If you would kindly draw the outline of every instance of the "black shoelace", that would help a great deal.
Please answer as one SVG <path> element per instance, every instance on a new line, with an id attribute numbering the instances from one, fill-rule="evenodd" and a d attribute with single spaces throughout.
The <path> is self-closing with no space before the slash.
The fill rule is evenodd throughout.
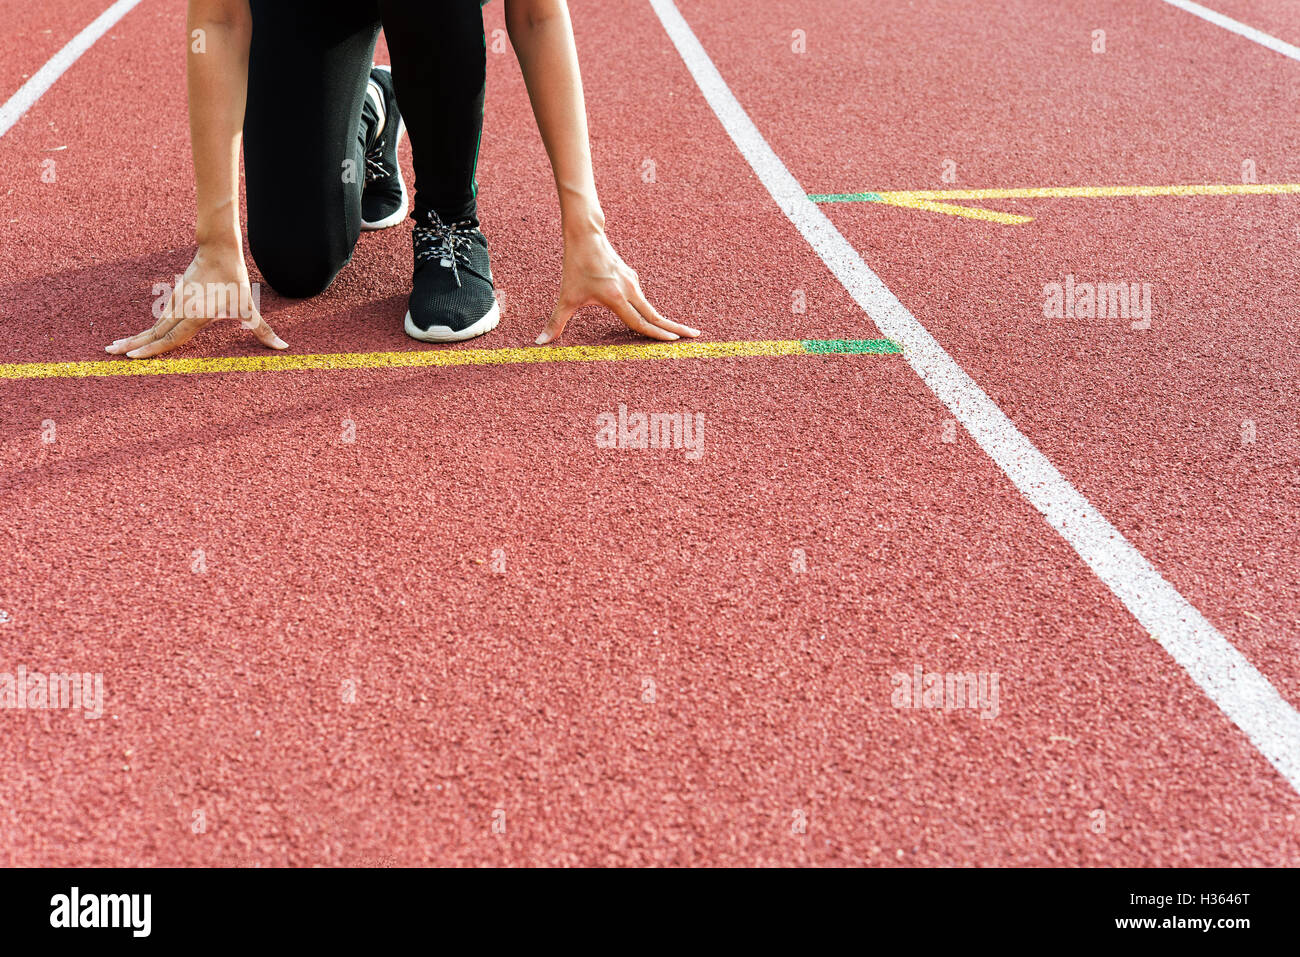
<path id="1" fill-rule="evenodd" d="M 451 269 L 458 287 L 462 286 L 457 265 L 471 266 L 470 253 L 476 228 L 471 220 L 462 220 L 449 224 L 443 223 L 437 213 L 430 213 L 428 225 L 417 225 L 413 232 L 416 264 L 437 259 L 439 267 Z"/>

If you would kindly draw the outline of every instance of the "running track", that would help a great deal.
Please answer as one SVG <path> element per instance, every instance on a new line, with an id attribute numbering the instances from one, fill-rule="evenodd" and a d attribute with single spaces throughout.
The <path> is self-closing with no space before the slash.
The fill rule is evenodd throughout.
<path id="1" fill-rule="evenodd" d="M 1247 158 L 1260 184 L 1300 184 L 1300 62 L 1160 0 L 879 4 L 774 0 L 740 9 L 702 0 L 573 4 L 588 91 L 599 182 L 613 237 L 663 311 L 704 328 L 711 343 L 878 339 L 910 317 L 1017 430 L 999 448 L 1020 462 L 1035 448 L 1222 641 L 1201 658 L 1175 643 L 1191 619 L 1168 619 L 1154 636 L 1133 612 L 1152 593 L 1084 562 L 1077 526 L 1057 532 L 1000 463 L 978 403 L 946 408 L 955 378 L 917 376 L 927 354 L 851 354 L 453 364 L 320 370 L 1 379 L 0 669 L 103 672 L 105 717 L 0 710 L 0 864 L 882 864 L 1293 865 L 1300 861 L 1295 724 L 1300 706 L 1296 315 L 1300 214 L 1294 193 L 942 200 L 1031 220 L 1013 224 L 872 201 L 815 203 L 772 195 L 773 168 L 753 167 L 744 122 L 808 195 L 840 196 L 885 191 L 1242 183 Z M 90 48 L 0 140 L 2 369 L 102 360 L 102 344 L 151 323 L 152 289 L 189 263 L 192 214 L 179 5 L 143 0 Z M 481 176 L 483 212 L 508 310 L 497 333 L 458 349 L 528 349 L 555 292 L 560 250 L 550 176 L 513 57 L 493 54 Z M 262 303 L 294 355 L 431 352 L 401 335 L 410 242 L 407 227 L 363 238 L 353 264 L 318 301 Z M 107 0 L 70 0 L 53 12 L 4 0 L 4 99 L 107 7 Z M 597 448 L 596 415 L 627 408 L 704 414 L 704 455 Z M 1150 328 L 1121 319 L 1044 319 L 1043 286 L 1065 278 L 1152 284 Z M 891 675 L 915 669 L 1000 675 L 998 714 L 893 707 Z M 821 213 L 882 285 L 866 312 L 840 280 L 863 275 L 851 256 L 825 261 L 803 234 Z M 1214 8 L 1287 44 L 1300 44 L 1300 6 L 1216 0 Z M 573 322 L 565 346 L 635 346 L 613 317 L 590 310 Z M 233 328 L 210 332 L 177 358 L 263 357 Z M 1234 655 L 1269 693 L 1230 718 L 1239 687 L 1210 681 Z M 743 112 L 718 116 L 713 66 Z"/>

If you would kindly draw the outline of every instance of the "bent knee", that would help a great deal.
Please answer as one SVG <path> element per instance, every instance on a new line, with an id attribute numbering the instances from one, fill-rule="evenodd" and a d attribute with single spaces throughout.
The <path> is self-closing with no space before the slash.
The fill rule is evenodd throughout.
<path id="1" fill-rule="evenodd" d="M 327 289 L 348 260 L 323 248 L 312 248 L 311 244 L 259 239 L 250 232 L 249 243 L 253 259 L 268 285 L 282 296 L 289 298 L 312 298 Z"/>

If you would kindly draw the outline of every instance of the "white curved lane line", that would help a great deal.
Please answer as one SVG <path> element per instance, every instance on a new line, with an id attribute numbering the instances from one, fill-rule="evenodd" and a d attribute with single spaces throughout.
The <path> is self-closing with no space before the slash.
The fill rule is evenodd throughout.
<path id="1" fill-rule="evenodd" d="M 0 137 L 4 136 L 18 121 L 83 54 L 127 13 L 141 2 L 141 0 L 118 0 L 71 40 L 0 107 Z"/>

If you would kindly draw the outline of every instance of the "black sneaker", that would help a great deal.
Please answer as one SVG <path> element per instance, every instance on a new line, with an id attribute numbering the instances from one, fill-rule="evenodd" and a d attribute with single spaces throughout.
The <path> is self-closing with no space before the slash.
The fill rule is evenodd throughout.
<path id="1" fill-rule="evenodd" d="M 404 121 L 398 106 L 390 66 L 374 66 L 371 72 L 370 82 L 372 90 L 377 90 L 383 102 L 383 128 L 372 136 L 373 141 L 367 144 L 365 180 L 362 196 L 362 231 L 375 231 L 395 226 L 405 219 L 408 209 L 408 193 L 398 158 L 398 146 L 405 131 Z M 371 121 L 376 128 L 381 115 L 368 90 L 364 111 Z"/>
<path id="2" fill-rule="evenodd" d="M 500 311 L 492 280 L 487 240 L 475 221 L 463 220 L 449 225 L 442 222 L 436 213 L 429 212 L 413 231 L 414 257 L 413 289 L 404 326 L 407 335 L 422 341 L 445 342 L 469 339 L 491 331 L 499 323 Z"/>

